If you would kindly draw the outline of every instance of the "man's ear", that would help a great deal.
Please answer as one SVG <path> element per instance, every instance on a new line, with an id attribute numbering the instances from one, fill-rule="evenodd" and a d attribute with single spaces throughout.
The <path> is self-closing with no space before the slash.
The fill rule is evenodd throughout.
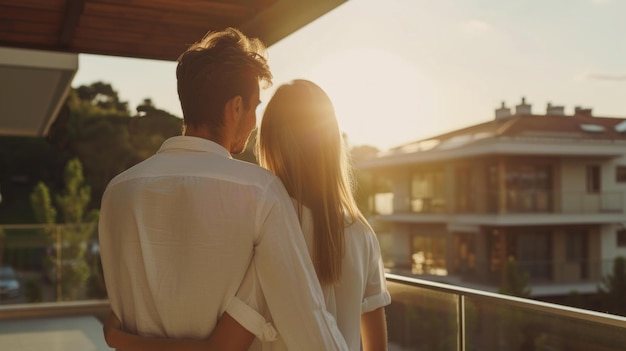
<path id="1" fill-rule="evenodd" d="M 236 96 L 227 101 L 225 108 L 225 119 L 229 119 L 234 122 L 239 120 L 243 114 L 244 109 L 243 106 L 243 100 L 241 96 Z"/>

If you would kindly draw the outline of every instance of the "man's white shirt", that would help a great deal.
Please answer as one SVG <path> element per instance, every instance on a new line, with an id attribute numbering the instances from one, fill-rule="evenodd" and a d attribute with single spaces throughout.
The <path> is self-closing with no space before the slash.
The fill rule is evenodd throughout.
<path id="1" fill-rule="evenodd" d="M 142 335 L 178 338 L 205 338 L 210 334 L 225 311 L 250 329 L 250 321 L 255 321 L 253 314 L 234 297 L 250 264 L 254 264 L 262 292 L 282 339 L 289 350 L 346 350 L 347 346 L 332 315 L 325 310 L 325 302 L 292 203 L 278 178 L 256 165 L 232 159 L 228 151 L 216 143 L 200 138 L 181 136 L 167 139 L 155 155 L 117 176 L 109 183 L 102 199 L 99 228 L 101 255 L 108 295 L 113 311 L 122 321 L 125 329 Z M 250 330 L 260 337 L 267 330 Z"/>

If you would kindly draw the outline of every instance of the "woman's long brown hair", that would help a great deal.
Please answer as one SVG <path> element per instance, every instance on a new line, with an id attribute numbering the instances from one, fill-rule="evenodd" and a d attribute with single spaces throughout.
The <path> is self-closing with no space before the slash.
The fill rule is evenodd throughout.
<path id="1" fill-rule="evenodd" d="M 313 241 L 312 260 L 321 286 L 339 283 L 341 276 L 341 263 L 345 249 L 344 229 L 347 223 L 363 218 L 355 203 L 352 193 L 352 177 L 344 142 L 339 130 L 332 102 L 324 91 L 314 83 L 304 80 L 296 80 L 278 88 L 266 107 L 262 120 L 257 147 L 260 165 L 270 170 L 281 179 L 289 194 L 298 204 L 297 212 L 301 220 L 303 205 L 311 210 L 313 219 Z"/>

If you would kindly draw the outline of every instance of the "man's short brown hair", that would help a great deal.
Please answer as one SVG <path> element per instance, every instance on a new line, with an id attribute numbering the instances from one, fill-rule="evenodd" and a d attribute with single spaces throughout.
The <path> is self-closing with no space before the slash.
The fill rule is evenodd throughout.
<path id="1" fill-rule="evenodd" d="M 236 96 L 242 96 L 245 108 L 249 108 L 250 97 L 258 87 L 259 82 L 265 82 L 267 87 L 271 85 L 272 76 L 267 63 L 265 46 L 258 38 L 249 38 L 235 28 L 228 28 L 222 31 L 210 32 L 201 40 L 190 46 L 179 58 L 176 72 L 179 97 L 183 113 L 184 125 L 196 127 L 203 124 L 218 133 L 223 124 L 223 115 L 226 102 Z"/>

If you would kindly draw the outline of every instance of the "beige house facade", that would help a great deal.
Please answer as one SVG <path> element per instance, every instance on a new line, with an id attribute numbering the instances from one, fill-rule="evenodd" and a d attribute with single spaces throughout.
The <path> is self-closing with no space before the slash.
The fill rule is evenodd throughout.
<path id="1" fill-rule="evenodd" d="M 563 107 L 548 105 L 545 114 L 533 114 L 530 105 L 524 100 L 512 110 L 502 105 L 496 112 L 496 118 L 491 121 L 394 148 L 358 165 L 361 169 L 390 185 L 385 194 L 376 194 L 374 204 L 378 210 L 374 220 L 388 229 L 380 233 L 387 267 L 391 271 L 413 275 L 444 282 L 497 290 L 502 278 L 504 262 L 513 257 L 520 270 L 528 274 L 533 296 L 543 296 L 595 292 L 602 277 L 611 272 L 614 258 L 626 255 L 626 118 L 593 117 L 591 109 L 575 108 L 573 115 L 565 115 Z"/>

